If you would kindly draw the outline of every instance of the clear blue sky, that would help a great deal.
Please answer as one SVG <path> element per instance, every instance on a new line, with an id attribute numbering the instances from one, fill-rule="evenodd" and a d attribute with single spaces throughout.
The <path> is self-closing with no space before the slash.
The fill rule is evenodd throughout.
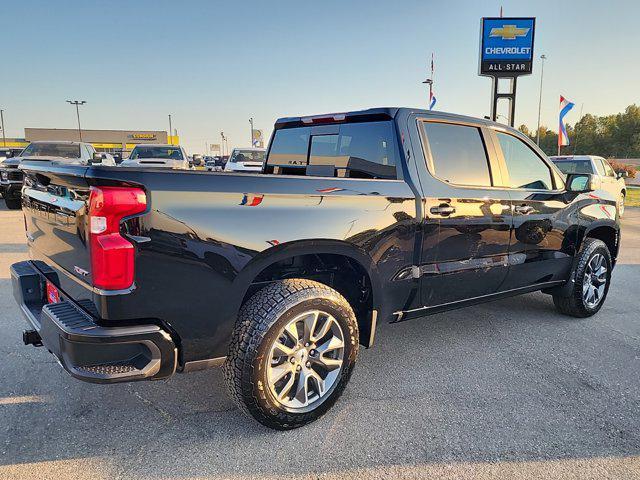
<path id="1" fill-rule="evenodd" d="M 280 116 L 321 113 L 378 106 L 426 106 L 427 98 L 424 81 L 431 52 L 436 52 L 436 91 L 439 110 L 482 116 L 489 113 L 490 79 L 476 75 L 480 16 L 496 16 L 502 3 L 505 16 L 537 16 L 536 56 L 546 53 L 543 124 L 556 126 L 558 96 L 562 93 L 577 104 L 566 120 L 576 122 L 582 102 L 586 113 L 602 114 L 617 113 L 633 102 L 640 103 L 640 1 L 614 1 L 409 1 L 391 0 L 259 1 L 64 1 L 4 0 L 1 8 L 3 63 L 11 72 L 0 76 L 0 99 L 9 136 L 23 137 L 25 127 L 75 128 L 75 112 L 64 100 L 77 98 L 89 102 L 82 109 L 83 128 L 168 130 L 168 112 L 185 145 L 191 152 L 203 152 L 205 142 L 218 143 L 220 129 L 225 131 L 232 146 L 249 144 L 249 116 L 269 136 L 274 120 Z M 516 122 L 536 127 L 539 69 L 537 64 L 533 75 L 520 78 Z"/>

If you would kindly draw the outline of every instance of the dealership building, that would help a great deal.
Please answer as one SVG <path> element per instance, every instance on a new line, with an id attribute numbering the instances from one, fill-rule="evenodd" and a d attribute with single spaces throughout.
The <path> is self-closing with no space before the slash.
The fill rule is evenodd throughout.
<path id="1" fill-rule="evenodd" d="M 138 144 L 152 144 L 156 143 L 178 145 L 180 140 L 177 135 L 169 136 L 166 131 L 158 131 L 138 130 L 134 131 L 124 130 L 86 130 L 82 129 L 82 141 L 93 144 L 97 151 L 115 154 L 127 154 Z M 25 147 L 30 143 L 36 141 L 79 141 L 79 134 L 78 129 L 25 128 L 25 138 L 6 138 L 6 146 Z"/>

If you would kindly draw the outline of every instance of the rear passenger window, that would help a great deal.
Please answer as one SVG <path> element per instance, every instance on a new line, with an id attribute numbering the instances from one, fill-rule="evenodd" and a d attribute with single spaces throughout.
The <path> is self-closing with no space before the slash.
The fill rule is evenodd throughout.
<path id="1" fill-rule="evenodd" d="M 337 156 L 339 135 L 317 135 L 312 137 L 309 160 L 309 164 L 314 165 L 329 165 L 335 163 L 335 157 Z"/>
<path id="2" fill-rule="evenodd" d="M 396 164 L 399 156 L 393 123 L 389 121 L 381 121 L 311 127 L 288 128 L 276 130 L 267 161 L 266 173 L 304 174 L 317 175 L 357 178 L 397 179 Z"/>
<path id="3" fill-rule="evenodd" d="M 492 186 L 487 155 L 483 140 L 479 129 L 475 127 L 435 122 L 424 122 L 422 125 L 427 138 L 429 154 L 433 163 L 434 175 L 444 181 L 454 184 L 476 186 Z"/>
<path id="4" fill-rule="evenodd" d="M 509 175 L 511 188 L 519 188 L 548 190 L 553 189 L 553 183 L 550 169 L 536 153 L 521 140 L 512 135 L 496 132 L 502 151 Z"/>

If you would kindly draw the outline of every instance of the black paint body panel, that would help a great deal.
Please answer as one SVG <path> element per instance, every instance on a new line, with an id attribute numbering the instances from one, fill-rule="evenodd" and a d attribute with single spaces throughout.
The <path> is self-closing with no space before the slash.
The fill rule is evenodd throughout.
<path id="1" fill-rule="evenodd" d="M 462 189 L 444 183 L 430 175 L 416 123 L 419 118 L 471 122 L 488 129 L 496 125 L 487 121 L 407 109 L 388 109 L 384 111 L 394 119 L 402 156 L 398 180 L 382 180 L 164 170 L 113 167 L 21 166 L 29 178 L 23 192 L 32 260 L 42 261 L 52 269 L 51 279 L 70 297 L 86 306 L 99 324 L 107 326 L 147 323 L 160 324 L 172 333 L 180 351 L 181 363 L 226 355 L 237 312 L 255 277 L 275 261 L 309 253 L 340 254 L 355 260 L 368 272 L 373 290 L 373 306 L 380 321 L 391 321 L 393 312 L 418 310 L 519 288 L 567 279 L 573 256 L 581 238 L 595 221 L 618 230 L 614 202 L 589 194 L 522 192 L 502 188 Z M 89 257 L 86 249 L 87 227 L 85 207 L 90 185 L 139 185 L 147 191 L 148 212 L 124 222 L 122 232 L 130 238 L 135 248 L 136 274 L 134 288 L 123 292 L 100 292 L 91 288 Z M 446 218 L 431 215 L 430 208 L 445 200 L 456 207 L 456 214 Z M 528 202 L 536 209 L 526 217 L 513 214 L 513 205 Z M 416 265 L 421 273 L 419 277 L 409 274 Z M 50 183 L 44 191 L 33 182 Z M 67 189 L 58 193 L 56 185 Z"/>

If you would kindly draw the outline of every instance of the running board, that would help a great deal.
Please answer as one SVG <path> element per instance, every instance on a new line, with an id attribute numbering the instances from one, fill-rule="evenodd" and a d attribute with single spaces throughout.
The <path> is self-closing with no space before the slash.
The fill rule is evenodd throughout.
<path id="1" fill-rule="evenodd" d="M 521 294 L 528 293 L 553 287 L 565 284 L 565 280 L 544 282 L 529 286 L 517 288 L 462 300 L 431 306 L 427 306 L 415 309 L 403 311 L 399 311 L 392 313 L 395 317 L 391 323 L 396 323 L 414 318 L 431 315 L 445 311 L 452 310 L 509 297 Z"/>

